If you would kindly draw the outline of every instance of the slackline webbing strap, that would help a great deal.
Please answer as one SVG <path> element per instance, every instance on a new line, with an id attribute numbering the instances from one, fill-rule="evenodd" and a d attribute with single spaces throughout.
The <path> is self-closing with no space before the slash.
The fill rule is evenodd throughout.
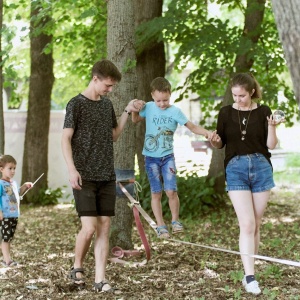
<path id="1" fill-rule="evenodd" d="M 207 249 L 225 252 L 233 254 L 247 256 L 262 260 L 274 262 L 291 266 L 300 267 L 300 262 L 284 259 L 274 258 L 266 256 L 258 255 L 254 255 L 250 254 L 242 253 L 238 251 L 229 250 L 216 247 L 209 246 L 193 243 L 180 240 L 172 239 L 166 239 L 166 240 L 188 245 L 195 246 Z M 129 198 L 130 202 L 131 203 L 135 206 L 149 224 L 155 231 L 156 232 L 157 225 L 156 224 L 145 211 L 141 207 L 139 202 L 134 199 L 122 185 L 119 181 L 119 184 L 121 188 L 125 195 Z"/>

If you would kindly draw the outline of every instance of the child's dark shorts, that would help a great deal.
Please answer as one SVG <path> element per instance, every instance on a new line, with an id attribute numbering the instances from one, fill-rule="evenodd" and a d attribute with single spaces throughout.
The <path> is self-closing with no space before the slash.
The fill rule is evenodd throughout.
<path id="1" fill-rule="evenodd" d="M 2 236 L 2 240 L 5 242 L 11 242 L 13 239 L 16 229 L 18 222 L 18 218 L 4 218 L 4 219 L 0 221 L 0 228 Z"/>
<path id="2" fill-rule="evenodd" d="M 115 181 L 89 181 L 83 180 L 82 183 L 81 190 L 77 190 L 73 189 L 73 193 L 75 201 L 76 209 L 79 217 L 84 216 L 115 216 L 116 189 L 116 185 Z"/>

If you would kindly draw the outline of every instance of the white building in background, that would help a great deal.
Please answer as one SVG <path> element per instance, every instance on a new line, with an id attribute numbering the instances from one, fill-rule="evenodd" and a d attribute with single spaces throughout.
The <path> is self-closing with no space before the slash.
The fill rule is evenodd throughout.
<path id="1" fill-rule="evenodd" d="M 68 194 L 72 195 L 72 191 L 69 182 L 69 177 L 68 173 L 61 149 L 61 137 L 65 113 L 64 111 L 58 111 L 52 110 L 50 114 L 49 142 L 48 157 L 48 186 L 53 189 L 62 188 Z M 21 183 L 22 170 L 24 147 L 24 143 L 26 126 L 27 111 L 17 110 L 6 110 L 4 112 L 5 138 L 5 154 L 11 154 L 17 161 L 17 166 L 15 179 L 20 185 Z M 31 180 L 33 181 L 37 178 L 33 178 Z M 73 199 L 70 196 L 68 200 Z M 65 188 L 62 186 L 68 186 Z"/>

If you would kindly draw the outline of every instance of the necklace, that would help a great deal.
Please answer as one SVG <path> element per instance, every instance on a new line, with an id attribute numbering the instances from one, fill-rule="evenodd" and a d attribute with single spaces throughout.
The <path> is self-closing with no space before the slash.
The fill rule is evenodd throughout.
<path id="1" fill-rule="evenodd" d="M 238 114 L 239 124 L 241 135 L 241 140 L 243 141 L 245 140 L 245 136 L 247 132 L 247 128 L 249 120 L 252 110 L 252 100 L 248 109 L 248 112 L 250 109 L 250 112 L 247 119 L 244 117 L 242 122 L 241 121 L 240 120 L 240 107 L 238 107 Z M 242 131 L 241 124 L 242 123 L 245 127 L 244 131 L 243 129 Z"/>

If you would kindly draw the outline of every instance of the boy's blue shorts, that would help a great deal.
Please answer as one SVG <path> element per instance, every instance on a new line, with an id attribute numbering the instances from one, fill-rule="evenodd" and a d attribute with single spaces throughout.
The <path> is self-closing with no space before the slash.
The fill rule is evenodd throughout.
<path id="1" fill-rule="evenodd" d="M 145 167 L 150 184 L 151 193 L 160 193 L 163 189 L 166 191 L 177 191 L 176 170 L 175 159 L 174 154 L 170 154 L 160 158 L 145 156 Z"/>

